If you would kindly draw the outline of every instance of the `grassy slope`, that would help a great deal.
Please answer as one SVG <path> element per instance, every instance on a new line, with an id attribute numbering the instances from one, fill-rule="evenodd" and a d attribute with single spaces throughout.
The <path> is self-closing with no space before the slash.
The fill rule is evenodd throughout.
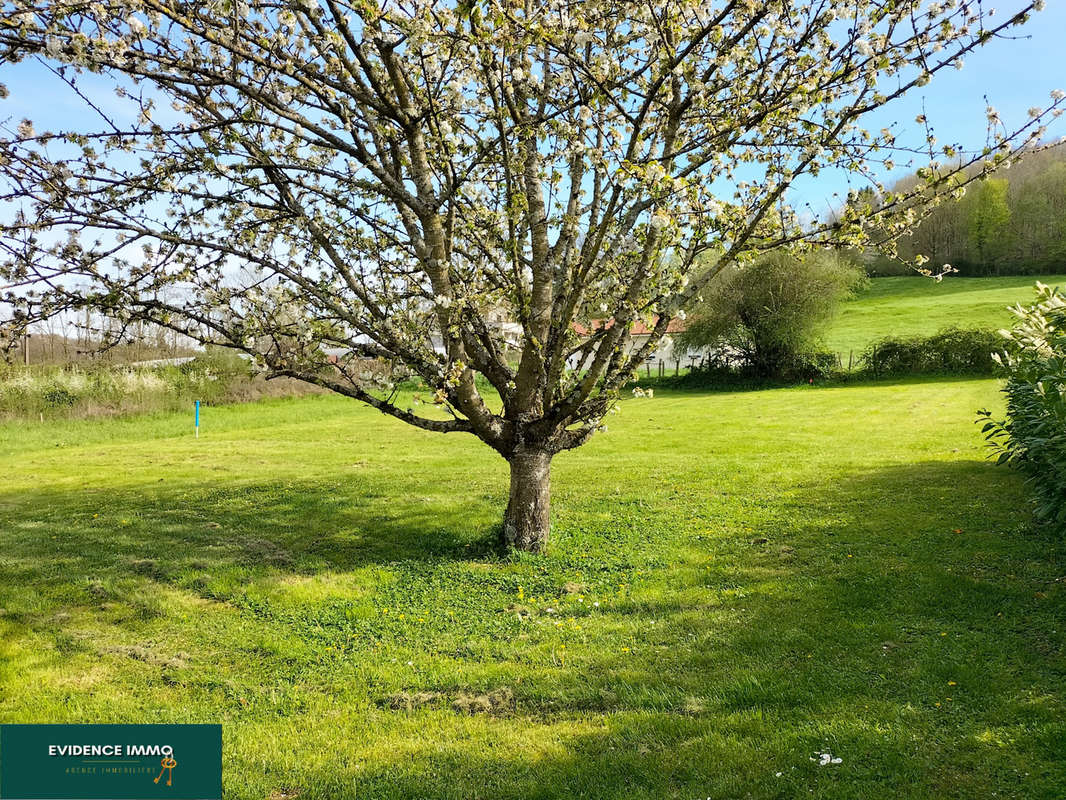
<path id="1" fill-rule="evenodd" d="M 1040 280 L 1051 285 L 1066 285 L 1066 275 L 1048 276 L 1020 276 L 989 278 L 949 278 L 939 283 L 927 279 L 906 277 L 872 279 L 868 290 L 844 306 L 826 336 L 827 350 L 843 354 L 845 362 L 851 349 L 857 356 L 872 340 L 891 335 L 930 334 L 947 327 L 980 328 L 996 329 L 1008 326 L 1014 317 L 1005 309 L 1017 302 L 1027 303 L 1032 300 L 1035 281 Z"/>
<path id="2" fill-rule="evenodd" d="M 1060 798 L 1066 795 L 1066 590 L 1063 545 L 1028 529 L 1023 488 L 1016 476 L 985 461 L 972 410 L 998 401 L 993 381 L 944 382 L 630 399 L 605 435 L 555 463 L 554 545 L 548 557 L 501 560 L 488 545 L 505 497 L 505 465 L 473 441 L 419 432 L 338 398 L 321 397 L 206 410 L 202 439 L 192 440 L 187 416 L 0 427 L 0 721 L 223 721 L 228 798 L 563 798 Z M 819 768 L 809 756 L 829 749 L 844 762 Z"/>

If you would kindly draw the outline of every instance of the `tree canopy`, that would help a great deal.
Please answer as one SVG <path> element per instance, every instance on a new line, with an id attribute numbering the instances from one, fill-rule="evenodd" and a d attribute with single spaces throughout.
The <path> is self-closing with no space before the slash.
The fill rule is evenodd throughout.
<path id="1" fill-rule="evenodd" d="M 921 252 L 938 263 L 948 262 L 963 275 L 998 274 L 1033 274 L 1054 272 L 1066 267 L 1066 147 L 1059 145 L 1027 154 L 1019 163 L 971 186 L 963 198 L 939 205 L 912 231 L 900 238 L 898 253 L 905 260 Z M 912 185 L 916 178 L 911 176 L 899 182 L 901 189 Z M 874 271 L 888 267 L 882 262 L 874 262 Z"/>
<path id="2" fill-rule="evenodd" d="M 802 370 L 804 357 L 813 357 L 821 341 L 825 325 L 836 312 L 841 302 L 864 284 L 864 273 L 854 262 L 835 252 L 817 251 L 796 255 L 778 250 L 744 266 L 732 265 L 721 272 L 705 290 L 703 299 L 694 309 L 686 329 L 679 337 L 680 347 L 696 352 L 708 350 L 726 355 L 757 376 L 783 378 Z"/>
<path id="3" fill-rule="evenodd" d="M 716 271 L 774 248 L 864 243 L 872 229 L 850 210 L 832 223 L 806 223 L 788 208 L 786 192 L 798 177 L 840 168 L 863 178 L 899 151 L 928 154 L 921 182 L 905 193 L 879 192 L 877 245 L 885 246 L 919 219 L 964 167 L 983 173 L 1042 136 L 1045 117 L 1063 98 L 1009 131 L 990 108 L 990 143 L 974 152 L 938 143 L 927 129 L 924 141 L 902 144 L 893 130 L 865 131 L 863 117 L 961 64 L 964 55 L 1025 21 L 1042 0 L 1026 3 L 1000 21 L 975 2 L 721 2 L 602 0 L 537 3 L 504 1 L 222 0 L 15 0 L 0 11 L 0 58 L 41 60 L 83 100 L 86 113 L 66 130 L 39 132 L 25 119 L 0 141 L 0 194 L 12 204 L 4 220 L 2 272 L 11 331 L 65 310 L 92 305 L 125 320 L 146 320 L 254 355 L 266 370 L 329 387 L 429 431 L 472 433 L 512 462 L 512 486 L 504 533 L 517 546 L 536 550 L 547 536 L 547 473 L 552 454 L 582 444 L 598 429 L 625 381 Z M 431 386 L 441 413 L 408 409 L 396 401 L 396 381 L 412 373 Z M 654 331 L 640 349 L 627 346 L 636 319 Z M 119 107 L 96 96 L 102 81 L 118 94 Z M 699 270 L 702 254 L 718 253 L 715 270 Z M 574 324 L 609 319 L 581 338 Z M 478 374 L 492 387 L 498 403 L 479 389 Z M 369 357 L 388 369 L 364 370 Z"/>

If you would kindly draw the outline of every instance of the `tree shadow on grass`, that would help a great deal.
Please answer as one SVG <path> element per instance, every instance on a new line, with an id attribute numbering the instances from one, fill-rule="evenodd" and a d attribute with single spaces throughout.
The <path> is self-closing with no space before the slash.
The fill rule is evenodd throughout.
<path id="1" fill-rule="evenodd" d="M 888 466 L 801 486 L 787 497 L 765 499 L 775 511 L 761 528 L 700 540 L 690 530 L 664 532 L 685 556 L 636 580 L 631 593 L 607 597 L 596 610 L 566 594 L 525 621 L 515 621 L 513 584 L 481 582 L 453 624 L 423 633 L 418 645 L 432 669 L 403 669 L 403 635 L 386 641 L 395 661 L 373 665 L 376 650 L 359 649 L 328 663 L 328 670 L 378 670 L 361 693 L 340 698 L 351 713 L 323 717 L 316 693 L 330 691 L 315 665 L 293 675 L 282 654 L 263 653 L 263 672 L 225 678 L 248 683 L 231 697 L 189 693 L 183 715 L 226 715 L 228 740 L 227 793 L 240 798 L 299 794 L 303 798 L 965 797 L 1061 797 L 1066 786 L 1066 726 L 1063 721 L 1066 547 L 1030 526 L 1018 477 L 983 462 L 951 461 Z M 195 589 L 195 576 L 205 576 L 204 594 L 220 581 L 250 582 L 269 574 L 303 575 L 397 562 L 438 565 L 442 596 L 469 586 L 455 573 L 490 541 L 496 497 L 458 503 L 442 495 L 385 506 L 405 487 L 365 486 L 359 500 L 334 485 L 308 483 L 112 494 L 107 512 L 92 498 L 47 493 L 9 503 L 0 586 L 59 584 L 50 605 L 82 603 L 93 581 L 128 577 Z M 503 715 L 461 713 L 450 705 L 463 680 L 512 690 L 515 705 Z M 315 648 L 358 621 L 323 614 L 298 628 L 291 618 L 273 616 L 268 623 Z M 255 682 L 265 680 L 311 694 L 290 705 L 264 710 L 255 704 Z M 550 581 L 568 580 L 565 530 L 548 557 L 520 565 Z M 556 621 L 569 616 L 584 630 L 567 637 L 568 661 L 544 655 Z M 437 703 L 400 711 L 387 701 L 398 690 L 441 694 Z M 830 751 L 844 763 L 823 768 L 809 758 Z M 289 753 L 280 766 L 263 755 L 268 751 Z"/>
<path id="2" fill-rule="evenodd" d="M 1031 527 L 1018 477 L 984 462 L 927 462 L 871 469 L 834 483 L 805 486 L 779 509 L 797 520 L 716 544 L 714 564 L 682 563 L 658 576 L 658 584 L 612 605 L 606 616 L 615 627 L 631 624 L 616 645 L 584 653 L 573 644 L 574 667 L 552 670 L 516 689 L 516 717 L 474 724 L 441 708 L 384 712 L 383 729 L 409 723 L 407 735 L 391 743 L 405 753 L 403 759 L 372 759 L 359 767 L 287 776 L 312 797 L 529 798 L 743 797 L 1056 798 L 1066 795 L 1066 724 L 1063 720 L 1066 634 L 1066 546 L 1047 531 Z M 840 765 L 821 766 L 810 758 L 825 751 L 843 759 Z M 530 738 L 516 743 L 514 727 L 528 726 Z"/>
<path id="3" fill-rule="evenodd" d="M 498 555 L 495 498 L 473 497 L 461 508 L 449 496 L 406 494 L 403 486 L 393 487 L 395 495 L 380 486 L 351 488 L 333 482 L 285 482 L 206 488 L 198 485 L 99 492 L 42 491 L 0 499 L 5 556 L 0 562 L 0 583 L 9 587 L 47 585 L 53 593 L 67 583 L 70 603 L 92 601 L 92 586 L 131 578 L 181 586 L 210 596 L 209 586 L 221 578 L 227 586 L 246 584 L 270 575 L 309 575 L 348 572 L 370 565 L 404 562 L 442 563 L 492 558 Z"/>

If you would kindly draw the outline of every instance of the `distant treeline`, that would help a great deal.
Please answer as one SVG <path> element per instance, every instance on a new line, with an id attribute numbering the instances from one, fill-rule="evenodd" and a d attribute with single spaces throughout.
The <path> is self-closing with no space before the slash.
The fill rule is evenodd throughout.
<path id="1" fill-rule="evenodd" d="M 920 254 L 929 258 L 932 268 L 948 263 L 964 276 L 985 276 L 1042 274 L 1066 271 L 1066 146 L 1057 146 L 1050 149 L 1029 154 L 1006 170 L 1001 169 L 991 177 L 969 184 L 962 200 L 947 202 L 937 208 L 910 234 L 900 240 L 898 250 L 903 261 Z M 870 276 L 907 274 L 912 271 L 905 265 L 881 256 L 864 257 Z M 906 190 L 919 180 L 911 175 L 896 183 L 892 191 Z"/>

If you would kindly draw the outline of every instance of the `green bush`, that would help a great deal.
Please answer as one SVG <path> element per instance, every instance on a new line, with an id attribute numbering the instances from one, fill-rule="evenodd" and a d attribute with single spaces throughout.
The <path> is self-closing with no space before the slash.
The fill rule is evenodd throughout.
<path id="1" fill-rule="evenodd" d="M 219 383 L 224 386 L 234 382 L 249 380 L 255 372 L 251 362 L 232 349 L 210 346 L 204 352 L 191 360 L 180 365 L 179 372 L 195 383 Z"/>
<path id="2" fill-rule="evenodd" d="M 1066 298 L 1056 289 L 1037 283 L 1037 300 L 1032 306 L 1012 308 L 1018 319 L 1011 330 L 1002 332 L 1006 341 L 1004 356 L 1000 360 L 1007 377 L 1004 389 L 1007 399 L 1007 420 L 993 420 L 988 410 L 978 412 L 987 439 L 998 455 L 998 462 L 1010 464 L 1025 473 L 1034 496 L 1037 517 L 1066 530 Z"/>
<path id="3" fill-rule="evenodd" d="M 842 301 L 864 284 L 865 278 L 861 269 L 843 255 L 828 250 L 797 254 L 779 251 L 770 253 L 748 265 L 728 267 L 712 279 L 704 293 L 705 300 L 695 309 L 686 331 L 676 339 L 682 351 L 707 353 L 711 368 L 722 367 L 755 377 L 787 380 L 822 376 L 828 365 L 836 366 L 836 357 L 818 354 L 822 331 Z"/>
<path id="4" fill-rule="evenodd" d="M 52 407 L 69 407 L 74 405 L 78 401 L 78 396 L 69 390 L 61 386 L 53 386 L 46 389 L 42 394 L 42 398 L 43 402 Z"/>
<path id="5" fill-rule="evenodd" d="M 889 337 L 878 340 L 869 345 L 859 359 L 864 368 L 876 376 L 937 373 L 958 374 L 992 374 L 995 367 L 993 353 L 1002 348 L 1002 339 L 995 332 L 986 330 L 949 328 L 932 335 L 904 337 Z"/>

